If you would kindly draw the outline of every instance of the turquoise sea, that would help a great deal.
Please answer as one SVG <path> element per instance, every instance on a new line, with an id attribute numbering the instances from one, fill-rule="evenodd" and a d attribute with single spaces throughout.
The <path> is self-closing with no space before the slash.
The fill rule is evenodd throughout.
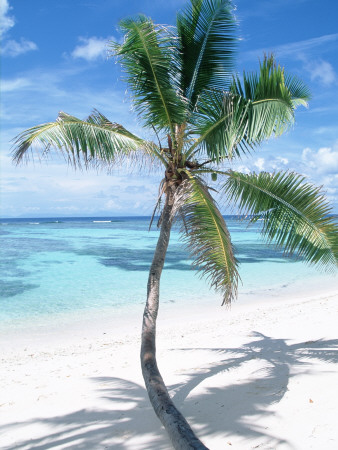
<path id="1" fill-rule="evenodd" d="M 10 325 L 21 324 L 43 318 L 53 319 L 58 315 L 72 313 L 81 314 L 108 310 L 125 311 L 145 302 L 147 277 L 158 234 L 156 227 L 148 231 L 149 217 L 107 218 L 0 219 L 1 224 L 0 325 Z M 238 302 L 277 296 L 284 292 L 306 289 L 312 284 L 320 290 L 332 279 L 297 260 L 283 257 L 282 253 L 264 245 L 258 234 L 258 225 L 247 229 L 247 222 L 234 217 L 226 217 L 240 264 L 241 283 Z M 161 302 L 192 304 L 198 306 L 199 302 L 212 301 L 221 304 L 221 299 L 212 292 L 205 281 L 191 267 L 188 254 L 179 238 L 179 228 L 174 228 L 172 234 L 161 284 Z"/>

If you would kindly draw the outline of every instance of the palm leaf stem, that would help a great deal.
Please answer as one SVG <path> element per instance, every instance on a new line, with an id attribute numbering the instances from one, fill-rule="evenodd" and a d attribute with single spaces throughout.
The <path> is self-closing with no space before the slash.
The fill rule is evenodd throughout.
<path id="1" fill-rule="evenodd" d="M 163 194 L 166 188 L 166 185 L 163 179 L 161 183 L 162 184 L 162 188 L 160 189 L 160 193 L 156 202 L 153 212 L 150 222 L 149 226 L 148 231 L 150 231 L 153 221 L 155 215 L 162 197 Z"/>

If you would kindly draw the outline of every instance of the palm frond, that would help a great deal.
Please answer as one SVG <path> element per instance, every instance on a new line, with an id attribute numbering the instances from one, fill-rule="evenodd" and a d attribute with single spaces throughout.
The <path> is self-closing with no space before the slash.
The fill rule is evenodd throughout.
<path id="1" fill-rule="evenodd" d="M 251 223 L 263 218 L 262 234 L 270 244 L 273 240 L 279 248 L 283 248 L 287 254 L 296 254 L 307 262 L 326 266 L 328 270 L 333 267 L 337 267 L 338 259 L 338 225 L 334 218 L 330 215 L 332 211 L 320 189 L 305 181 L 304 177 L 291 172 L 279 172 L 272 174 L 264 172 L 257 174 L 245 174 L 229 170 L 227 180 L 223 187 L 224 193 L 229 201 L 233 201 L 238 204 L 240 213 L 251 216 Z"/>
<path id="2" fill-rule="evenodd" d="M 127 75 L 127 80 L 134 95 L 132 100 L 141 120 L 148 126 L 155 126 L 169 130 L 174 137 L 174 124 L 183 122 L 186 110 L 186 103 L 180 92 L 177 76 L 177 64 L 173 63 L 177 55 L 177 50 L 174 45 L 172 33 L 163 27 L 155 26 L 152 21 L 141 14 L 135 19 L 126 19 L 120 22 L 121 28 L 125 35 L 123 44 L 111 43 L 112 47 Z"/>
<path id="3" fill-rule="evenodd" d="M 259 72 L 247 74 L 243 72 L 243 84 L 238 77 L 234 78 L 232 87 L 233 92 L 255 103 L 266 100 L 276 98 L 282 100 L 291 107 L 295 107 L 301 104 L 306 107 L 311 96 L 310 91 L 304 83 L 296 77 L 287 75 L 282 67 L 276 62 L 273 55 L 265 56 L 263 60 L 260 64 Z"/>
<path id="4" fill-rule="evenodd" d="M 269 57 L 265 56 L 258 73 L 243 74 L 243 84 L 238 77 L 234 78 L 233 84 L 231 88 L 231 92 L 244 98 L 249 104 L 247 121 L 248 123 L 247 134 L 247 138 L 250 143 L 259 143 L 272 136 L 278 136 L 284 133 L 294 122 L 294 111 L 299 105 L 307 106 L 307 103 L 310 98 L 310 91 L 304 83 L 295 77 L 285 75 L 283 68 L 275 62 L 273 55 Z"/>
<path id="5" fill-rule="evenodd" d="M 20 163 L 25 158 L 29 157 L 29 152 L 42 147 L 44 156 L 53 148 L 62 152 L 74 166 L 88 165 L 93 162 L 99 165 L 109 166 L 114 163 L 119 163 L 124 158 L 137 153 L 158 159 L 158 150 L 154 143 L 148 142 L 141 139 L 127 130 L 120 124 L 110 122 L 106 117 L 96 110 L 84 121 L 63 112 L 60 113 L 56 121 L 36 126 L 26 130 L 18 136 L 14 142 L 13 158 L 16 163 Z"/>
<path id="6" fill-rule="evenodd" d="M 229 92 L 211 91 L 202 93 L 204 94 L 199 98 L 198 109 L 191 117 L 191 133 L 200 136 L 187 151 L 187 157 L 196 152 L 205 152 L 209 157 L 218 163 L 222 158 L 230 159 L 249 152 L 251 145 L 247 140 L 248 115 L 249 103 L 242 97 Z"/>
<path id="7" fill-rule="evenodd" d="M 177 15 L 177 30 L 180 44 L 181 66 L 181 87 L 184 94 L 189 100 L 192 110 L 195 105 L 198 97 L 204 89 L 218 89 L 223 90 L 231 81 L 231 74 L 234 68 L 234 52 L 236 44 L 234 33 L 236 27 L 231 4 L 228 0 L 191 0 L 187 7 Z"/>
<path id="8" fill-rule="evenodd" d="M 229 157 L 241 155 L 258 145 L 264 140 L 274 136 L 278 136 L 285 132 L 294 122 L 294 112 L 296 107 L 300 105 L 306 106 L 310 95 L 306 86 L 296 78 L 286 77 L 282 68 L 274 62 L 273 57 L 266 57 L 261 65 L 259 74 L 243 75 L 243 86 L 237 76 L 234 80 L 229 92 L 204 92 L 199 99 L 198 106 L 191 119 L 192 125 L 192 132 L 200 136 L 187 152 L 188 156 L 199 151 L 206 151 L 209 156 L 218 159 L 225 156 Z"/>
<path id="9" fill-rule="evenodd" d="M 223 297 L 223 303 L 230 303 L 237 295 L 237 289 L 239 277 L 236 260 L 228 229 L 222 216 L 202 179 L 201 179 L 185 170 L 186 179 L 179 187 L 175 195 L 174 202 L 174 214 L 180 213 L 184 219 L 181 231 L 184 241 L 194 259 L 194 264 L 208 280 L 213 288 L 222 293 Z"/>

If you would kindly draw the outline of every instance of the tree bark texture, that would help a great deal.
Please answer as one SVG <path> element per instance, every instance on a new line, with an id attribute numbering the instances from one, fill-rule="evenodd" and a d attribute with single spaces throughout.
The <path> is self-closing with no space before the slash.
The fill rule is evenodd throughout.
<path id="1" fill-rule="evenodd" d="M 171 399 L 157 366 L 156 355 L 156 322 L 159 305 L 159 296 L 160 280 L 170 236 L 173 218 L 171 213 L 173 207 L 167 199 L 162 215 L 162 222 L 160 234 L 153 259 L 149 274 L 147 290 L 147 300 L 143 317 L 141 352 L 141 361 L 142 371 L 149 398 L 156 414 L 164 426 L 172 442 L 174 448 L 179 450 L 196 449 L 207 449 L 196 436 L 183 416 L 177 409 Z"/>

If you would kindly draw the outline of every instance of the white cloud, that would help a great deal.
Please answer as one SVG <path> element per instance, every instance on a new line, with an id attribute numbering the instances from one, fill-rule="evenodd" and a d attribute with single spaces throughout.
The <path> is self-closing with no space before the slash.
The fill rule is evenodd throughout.
<path id="1" fill-rule="evenodd" d="M 313 169 L 318 173 L 325 174 L 332 174 L 337 173 L 338 169 L 338 148 L 323 147 L 316 152 L 309 148 L 305 148 L 302 153 L 302 159 L 308 168 Z"/>
<path id="2" fill-rule="evenodd" d="M 317 80 L 321 83 L 327 86 L 333 84 L 336 80 L 336 75 L 334 70 L 332 66 L 329 62 L 322 60 L 319 61 L 308 63 L 306 67 L 307 70 L 310 74 L 311 80 Z"/>
<path id="3" fill-rule="evenodd" d="M 289 169 L 288 168 L 289 159 L 282 157 L 277 157 L 274 159 L 272 159 L 266 162 L 267 167 L 268 165 L 268 170 L 276 171 Z"/>
<path id="4" fill-rule="evenodd" d="M 254 160 L 247 160 L 245 165 L 241 164 L 235 164 L 236 170 L 244 173 L 248 173 L 260 171 L 273 172 L 284 170 L 289 170 L 290 162 L 288 158 L 278 156 L 276 157 L 267 156 L 266 158 L 260 157 Z"/>
<path id="5" fill-rule="evenodd" d="M 10 29 L 14 26 L 15 22 L 14 18 L 9 15 L 9 10 L 11 9 L 7 0 L 0 0 L 0 35 L 1 37 Z"/>
<path id="6" fill-rule="evenodd" d="M 334 42 L 334 41 L 338 40 L 338 33 L 333 34 L 325 35 L 319 37 L 301 41 L 291 43 L 284 45 L 278 46 L 275 50 L 278 56 L 284 56 L 294 54 L 298 54 L 302 53 L 307 50 L 309 50 L 315 47 L 321 46 L 330 42 Z"/>
<path id="7" fill-rule="evenodd" d="M 289 161 L 288 160 L 287 158 L 279 157 L 278 157 L 275 159 L 284 165 L 287 165 Z"/>
<path id="8" fill-rule="evenodd" d="M 252 51 L 247 52 L 243 55 L 246 57 L 257 58 L 257 54 L 267 53 L 271 51 L 279 57 L 277 58 L 288 56 L 294 56 L 298 58 L 303 56 L 304 52 L 308 51 L 314 48 L 329 44 L 330 42 L 334 42 L 338 40 L 338 32 L 333 34 L 324 35 L 319 37 L 291 43 L 276 46 L 268 48 L 257 49 Z"/>
<path id="9" fill-rule="evenodd" d="M 81 44 L 76 47 L 71 54 L 73 58 L 82 58 L 88 61 L 93 61 L 99 58 L 104 58 L 107 54 L 107 46 L 108 38 L 99 38 L 95 37 L 87 38 L 79 37 Z"/>
<path id="10" fill-rule="evenodd" d="M 336 125 L 330 125 L 326 126 L 321 126 L 313 130 L 314 134 L 319 135 L 332 136 L 334 139 L 338 134 L 338 126 Z"/>
<path id="11" fill-rule="evenodd" d="M 112 200 L 108 200 L 104 205 L 104 209 L 109 210 L 118 210 L 122 209 L 120 204 L 111 199 Z"/>
<path id="12" fill-rule="evenodd" d="M 2 48 L 2 53 L 7 56 L 15 57 L 24 53 L 38 49 L 37 45 L 33 42 L 22 38 L 19 42 L 14 40 L 9 40 L 5 42 Z"/>
<path id="13" fill-rule="evenodd" d="M 249 174 L 251 172 L 249 168 L 247 166 L 243 165 L 239 165 L 235 170 L 236 170 L 243 173 Z"/>
<path id="14" fill-rule="evenodd" d="M 3 92 L 7 92 L 19 90 L 27 87 L 31 85 L 31 83 L 29 79 L 20 77 L 10 80 L 2 80 L 1 85 L 1 91 Z"/>
<path id="15" fill-rule="evenodd" d="M 64 178 L 55 181 L 55 185 L 60 191 L 64 191 L 68 193 L 76 194 L 80 193 L 83 194 L 93 192 L 91 191 L 97 187 L 97 180 L 94 178 L 87 178 L 83 179 L 79 178 Z"/>
<path id="16" fill-rule="evenodd" d="M 8 0 L 0 0 L 0 36 L 2 39 L 1 53 L 5 56 L 15 57 L 29 51 L 36 50 L 38 49 L 37 45 L 33 42 L 26 39 L 22 38 L 18 41 L 5 39 L 6 34 L 15 24 L 15 18 L 9 15 L 9 11 L 12 9 L 9 5 Z"/>
<path id="17" fill-rule="evenodd" d="M 264 169 L 265 159 L 263 158 L 259 158 L 254 162 L 254 166 L 258 168 L 261 171 L 265 170 Z"/>
<path id="18" fill-rule="evenodd" d="M 24 207 L 23 209 L 25 213 L 35 213 L 40 211 L 40 207 L 36 206 L 32 206 L 28 207 Z"/>
<path id="19" fill-rule="evenodd" d="M 324 189 L 326 192 L 328 200 L 332 203 L 333 203 L 337 202 L 338 194 L 338 174 L 332 174 L 334 175 L 329 175 L 324 177 L 323 182 Z"/>
<path id="20" fill-rule="evenodd" d="M 108 175 L 104 172 L 99 172 L 92 170 L 75 172 L 62 161 L 58 163 L 54 158 L 46 164 L 41 164 L 36 160 L 37 164 L 25 164 L 18 166 L 13 165 L 10 155 L 0 154 L 0 162 L 3 172 L 0 182 L 0 189 L 2 196 L 0 207 L 0 217 L 14 217 L 34 215 L 46 216 L 65 215 L 84 215 L 103 216 L 107 214 L 118 215 L 133 214 L 144 215 L 151 214 L 157 195 L 159 177 L 149 177 L 146 188 L 141 189 L 144 184 L 144 178 L 136 173 L 130 185 L 130 178 L 124 175 L 114 174 Z M 134 206 L 138 201 L 141 206 L 137 207 Z"/>

